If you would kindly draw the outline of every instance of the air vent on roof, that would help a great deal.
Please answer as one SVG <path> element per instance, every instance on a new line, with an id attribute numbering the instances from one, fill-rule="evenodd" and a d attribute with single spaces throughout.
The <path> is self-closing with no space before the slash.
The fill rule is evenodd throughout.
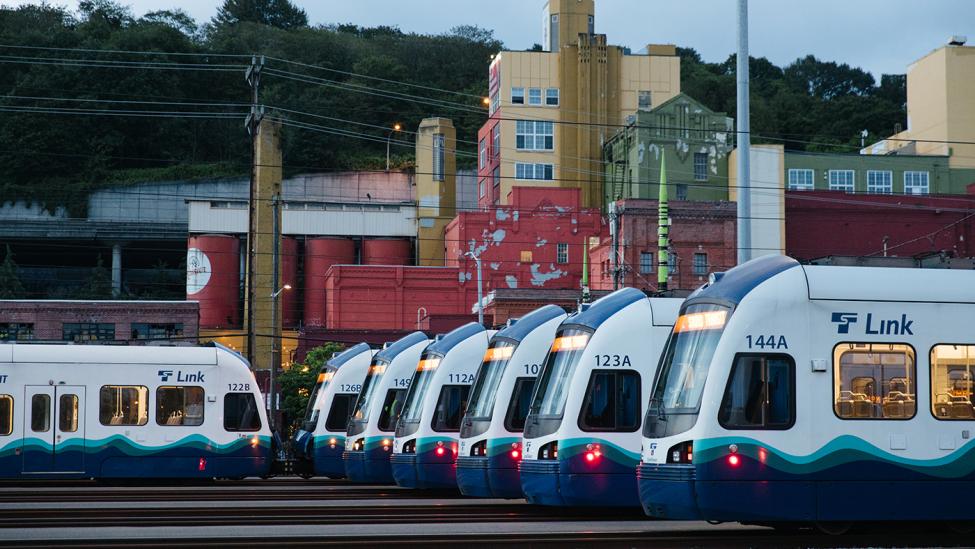
<path id="1" fill-rule="evenodd" d="M 967 41 L 967 36 L 961 35 L 954 35 L 949 38 L 948 45 L 955 46 L 964 46 Z"/>

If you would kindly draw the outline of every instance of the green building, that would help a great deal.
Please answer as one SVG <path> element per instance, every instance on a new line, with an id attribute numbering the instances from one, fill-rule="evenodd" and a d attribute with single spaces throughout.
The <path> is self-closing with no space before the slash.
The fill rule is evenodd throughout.
<path id="1" fill-rule="evenodd" d="M 734 146 L 734 121 L 724 113 L 714 112 L 687 95 L 681 93 L 652 109 L 638 111 L 628 119 L 628 125 L 612 136 L 603 147 L 605 178 L 604 194 L 606 202 L 629 198 L 656 199 L 658 195 L 660 156 L 662 149 L 667 152 L 667 175 L 670 186 L 670 198 L 678 200 L 728 200 L 728 155 Z"/>
<path id="2" fill-rule="evenodd" d="M 891 194 L 966 194 L 968 185 L 975 183 L 975 169 L 950 169 L 948 156 L 926 155 L 875 155 L 786 151 L 784 155 L 784 182 L 786 190 L 831 190 L 860 193 Z"/>

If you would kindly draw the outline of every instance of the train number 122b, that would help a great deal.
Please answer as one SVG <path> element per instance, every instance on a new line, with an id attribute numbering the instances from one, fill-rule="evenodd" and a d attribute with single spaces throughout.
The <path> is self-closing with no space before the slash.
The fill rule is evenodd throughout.
<path id="1" fill-rule="evenodd" d="M 788 349 L 786 338 L 782 335 L 777 336 L 775 335 L 761 335 L 757 336 L 747 335 L 746 338 L 747 344 L 749 349 L 757 348 L 760 349 Z"/>

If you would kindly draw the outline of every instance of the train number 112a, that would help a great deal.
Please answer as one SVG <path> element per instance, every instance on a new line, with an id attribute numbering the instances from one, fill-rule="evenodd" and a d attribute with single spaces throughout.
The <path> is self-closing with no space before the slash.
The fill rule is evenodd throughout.
<path id="1" fill-rule="evenodd" d="M 757 348 L 762 349 L 788 349 L 786 338 L 782 335 L 777 336 L 773 335 L 761 335 L 757 336 L 747 335 L 746 338 L 747 344 L 749 349 Z"/>

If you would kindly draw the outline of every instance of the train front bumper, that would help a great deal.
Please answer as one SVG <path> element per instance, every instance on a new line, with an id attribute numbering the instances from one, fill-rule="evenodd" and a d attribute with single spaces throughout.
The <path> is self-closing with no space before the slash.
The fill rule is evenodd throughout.
<path id="1" fill-rule="evenodd" d="M 457 485 L 463 495 L 475 497 L 492 497 L 493 495 L 489 484 L 488 471 L 488 457 L 461 456 L 456 459 L 456 477 Z"/>
<path id="2" fill-rule="evenodd" d="M 377 447 L 358 451 L 345 451 L 343 455 L 347 478 L 353 482 L 362 483 L 369 483 L 386 484 L 394 482 L 390 461 L 391 449 L 382 447 L 377 445 Z"/>
<path id="3" fill-rule="evenodd" d="M 325 476 L 332 478 L 345 478 L 346 474 L 345 466 L 343 458 L 343 454 L 345 446 L 345 437 L 337 435 L 316 436 L 314 442 L 314 455 L 313 459 L 314 471 L 316 475 Z"/>
<path id="4" fill-rule="evenodd" d="M 701 520 L 701 516 L 695 493 L 696 471 L 693 465 L 661 464 L 647 464 L 641 462 L 637 468 L 637 478 L 640 502 L 647 515 L 656 518 L 674 520 Z"/>
<path id="5" fill-rule="evenodd" d="M 406 488 L 418 488 L 417 484 L 416 455 L 412 453 L 393 453 L 390 458 L 391 472 L 395 482 L 398 486 Z"/>
<path id="6" fill-rule="evenodd" d="M 636 507 L 640 506 L 635 473 L 620 467 L 611 466 L 602 468 L 607 470 L 586 471 L 578 464 L 552 460 L 529 460 L 521 462 L 520 473 L 521 486 L 528 502 L 546 505 L 618 507 Z"/>

